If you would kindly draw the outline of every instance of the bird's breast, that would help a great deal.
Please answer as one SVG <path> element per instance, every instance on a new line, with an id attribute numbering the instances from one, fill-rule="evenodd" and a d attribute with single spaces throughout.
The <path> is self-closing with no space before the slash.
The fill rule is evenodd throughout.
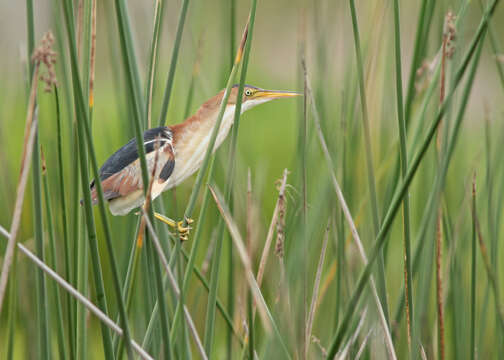
<path id="1" fill-rule="evenodd" d="M 212 134 L 213 128 L 215 124 L 217 115 L 212 118 L 214 119 L 197 121 L 188 125 L 184 132 L 180 134 L 174 147 L 175 153 L 175 168 L 166 185 L 165 190 L 169 189 L 179 184 L 194 173 L 200 168 L 206 153 Z M 214 151 L 223 143 L 228 134 L 233 122 L 235 105 L 228 105 L 224 113 L 221 125 L 215 142 Z"/>

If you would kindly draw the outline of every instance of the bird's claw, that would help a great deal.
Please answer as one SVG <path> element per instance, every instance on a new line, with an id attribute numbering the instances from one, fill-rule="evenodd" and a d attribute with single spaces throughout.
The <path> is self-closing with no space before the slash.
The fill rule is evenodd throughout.
<path id="1" fill-rule="evenodd" d="M 191 229 L 193 228 L 188 225 L 194 223 L 194 220 L 189 218 L 185 218 L 185 220 L 179 221 L 175 221 L 161 214 L 155 212 L 154 216 L 159 220 L 166 224 L 174 229 L 176 229 L 178 233 L 181 240 L 181 241 L 185 241 L 188 240 L 188 236 Z"/>
<path id="2" fill-rule="evenodd" d="M 178 221 L 177 224 L 177 230 L 179 234 L 180 239 L 183 241 L 184 241 L 188 240 L 188 236 L 191 229 L 193 228 L 189 226 L 189 225 L 194 222 L 192 219 L 187 219 L 184 221 Z M 187 226 L 184 226 L 185 223 L 187 223 Z"/>

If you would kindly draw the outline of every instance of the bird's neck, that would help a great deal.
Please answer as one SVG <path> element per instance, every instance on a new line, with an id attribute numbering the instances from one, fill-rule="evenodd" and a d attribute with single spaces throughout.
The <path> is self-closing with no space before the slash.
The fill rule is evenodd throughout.
<path id="1" fill-rule="evenodd" d="M 171 127 L 174 134 L 174 145 L 176 162 L 173 179 L 174 185 L 179 183 L 199 169 L 203 160 L 211 139 L 213 130 L 216 124 L 218 115 L 218 110 L 212 110 L 202 107 L 197 113 L 182 123 Z M 228 105 L 225 110 L 216 139 L 214 147 L 214 152 L 223 142 L 227 136 L 233 123 L 234 115 L 235 105 Z"/>
<path id="2" fill-rule="evenodd" d="M 179 151 L 183 148 L 189 151 L 196 146 L 203 143 L 208 145 L 212 135 L 215 126 L 217 122 L 218 110 L 210 110 L 202 112 L 201 109 L 196 114 L 188 119 L 178 126 L 176 126 L 175 144 Z M 233 125 L 235 105 L 227 105 L 218 130 L 217 137 L 215 142 L 214 151 L 220 146 L 227 136 L 232 125 Z"/>

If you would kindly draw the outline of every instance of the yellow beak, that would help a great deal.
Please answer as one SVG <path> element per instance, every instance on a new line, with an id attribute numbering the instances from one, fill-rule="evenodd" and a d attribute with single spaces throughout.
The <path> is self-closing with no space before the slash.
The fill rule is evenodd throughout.
<path id="1" fill-rule="evenodd" d="M 257 90 L 254 94 L 253 98 L 265 98 L 272 99 L 288 97 L 302 96 L 303 94 L 295 92 L 290 91 L 268 90 Z"/>

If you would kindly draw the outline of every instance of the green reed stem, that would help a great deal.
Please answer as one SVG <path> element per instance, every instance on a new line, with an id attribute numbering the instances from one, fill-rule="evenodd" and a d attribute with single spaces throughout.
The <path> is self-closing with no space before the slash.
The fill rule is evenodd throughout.
<path id="1" fill-rule="evenodd" d="M 236 152 L 240 119 L 245 81 L 247 75 L 248 65 L 254 29 L 256 8 L 257 0 L 252 0 L 249 20 L 248 35 L 245 46 L 236 103 L 235 108 L 230 147 L 228 162 L 228 171 L 225 184 L 225 198 L 226 204 L 230 202 L 234 180 Z M 232 319 L 234 313 L 234 298 L 235 294 L 233 262 L 232 240 L 229 238 L 229 244 L 228 260 L 229 268 L 228 289 L 228 308 Z M 224 234 L 224 222 L 222 217 L 219 221 L 217 236 L 219 240 Z M 232 333 L 229 327 L 227 334 L 228 348 L 228 358 L 231 358 L 231 349 L 232 351 L 231 341 Z M 234 20 L 231 22 L 234 24 Z"/>
<path id="2" fill-rule="evenodd" d="M 308 253 L 308 211 L 307 178 L 307 163 L 308 159 L 307 138 L 308 129 L 307 112 L 308 91 L 307 84 L 307 76 L 305 72 L 303 85 L 303 109 L 300 125 L 300 148 L 299 148 L 301 172 L 301 206 L 302 221 L 300 222 L 302 238 L 302 247 L 301 268 L 302 275 L 301 302 L 302 306 L 301 317 L 301 324 L 303 325 L 298 327 L 301 334 L 301 341 L 300 352 L 304 355 L 303 359 L 306 359 L 307 350 L 309 341 L 306 337 L 306 328 L 308 319 L 307 304 L 307 285 L 308 279 L 307 275 L 308 269 L 307 259 Z M 302 58 L 303 70 L 305 71 L 306 67 L 304 58 Z"/>
<path id="3" fill-rule="evenodd" d="M 33 204 L 36 252 L 38 257 L 44 261 L 43 227 L 42 220 L 42 201 L 40 151 L 39 138 L 39 132 L 37 128 L 33 145 L 33 162 L 32 166 L 33 172 Z M 42 271 L 38 268 L 36 280 L 36 301 L 38 309 L 38 332 L 39 337 L 38 350 L 41 359 L 49 359 L 51 355 L 49 344 L 48 302 L 44 275 Z M 34 15 L 33 0 L 26 0 L 27 21 L 28 51 L 29 56 L 33 55 L 34 49 L 35 28 L 34 21 Z M 34 72 L 34 65 L 32 61 L 28 61 L 29 65 L 28 77 L 30 80 L 28 88 L 31 86 L 32 76 Z M 34 116 L 37 116 L 38 109 L 35 103 L 35 112 Z"/>
<path id="4" fill-rule="evenodd" d="M 470 359 L 473 360 L 476 358 L 476 353 L 477 351 L 475 343 L 476 311 L 476 262 L 477 245 L 476 241 L 476 184 L 475 175 L 474 175 L 472 187 L 472 203 L 471 207 L 472 219 L 471 256 L 471 309 L 470 344 Z"/>
<path id="5" fill-rule="evenodd" d="M 403 179 L 407 170 L 406 128 L 404 119 L 403 106 L 402 77 L 400 24 L 399 1 L 394 0 L 394 22 L 395 44 L 396 83 L 397 110 L 400 145 L 401 172 Z M 410 212 L 409 197 L 405 195 L 403 205 L 403 222 L 405 262 L 404 266 L 405 276 L 405 290 L 407 295 L 406 312 L 408 316 L 408 324 L 407 328 L 408 332 L 409 352 L 410 359 L 412 358 L 411 347 L 411 341 L 414 337 L 412 333 L 414 331 L 413 316 L 412 274 L 411 271 L 411 252 L 410 229 Z"/>
<path id="6" fill-rule="evenodd" d="M 249 291 L 251 290 L 247 291 L 247 307 L 248 327 L 248 332 L 249 336 L 248 337 L 249 343 L 248 350 L 249 358 L 250 360 L 254 359 L 254 344 L 255 340 L 254 331 L 255 333 L 254 326 L 253 301 L 251 291 Z"/>
<path id="7" fill-rule="evenodd" d="M 44 193 L 47 224 L 49 239 L 50 260 L 48 261 L 48 265 L 54 269 L 56 269 L 57 255 L 55 241 L 52 210 L 51 209 L 50 196 L 46 169 L 42 168 L 42 173 Z M 52 284 L 56 310 L 56 316 L 57 332 L 59 356 L 60 359 L 67 359 L 67 352 L 65 346 L 63 316 L 63 311 L 59 288 L 56 284 Z"/>
<path id="8" fill-rule="evenodd" d="M 130 313 L 131 305 L 133 297 L 133 292 L 132 290 L 135 284 L 138 270 L 138 264 L 140 259 L 140 255 L 143 247 L 136 242 L 132 247 L 130 258 L 129 258 L 127 271 L 122 290 L 122 295 L 126 300 L 126 311 L 128 315 Z M 125 342 L 116 333 L 113 338 L 114 350 L 116 354 L 121 354 Z M 120 320 L 119 318 L 116 322 Z M 122 356 L 117 356 L 120 358 Z"/>
<path id="9" fill-rule="evenodd" d="M 369 192 L 371 200 L 371 206 L 373 221 L 374 236 L 378 234 L 380 226 L 380 222 L 378 210 L 376 190 L 376 182 L 374 174 L 369 121 L 364 79 L 364 72 L 360 41 L 358 22 L 357 17 L 354 0 L 349 0 L 352 20 L 352 24 L 357 64 L 357 71 L 358 75 L 360 96 L 365 143 L 367 171 L 368 179 Z M 386 321 L 389 323 L 389 315 L 385 276 L 385 269 L 383 257 L 383 251 L 380 251 L 378 262 L 378 275 L 377 279 L 379 296 L 382 304 Z"/>
<path id="10" fill-rule="evenodd" d="M 77 285 L 77 290 L 84 295 L 89 293 L 88 283 L 89 255 L 89 250 L 85 240 L 86 238 L 86 226 L 81 226 L 76 230 L 80 229 L 80 233 L 77 237 L 78 245 L 75 246 L 76 250 L 76 277 L 75 281 Z M 82 306 L 76 304 L 75 315 L 75 322 L 76 326 L 74 343 L 76 344 L 75 348 L 76 358 L 82 360 L 87 359 L 88 335 L 86 320 L 87 318 L 87 310 Z M 104 349 L 107 355 L 108 350 L 104 345 Z M 102 338 L 106 337 L 105 336 L 102 329 Z M 83 213 L 81 217 L 85 217 Z"/>
<path id="11" fill-rule="evenodd" d="M 415 87 L 416 73 L 420 63 L 422 56 L 421 50 L 425 41 L 423 37 L 425 19 L 426 15 L 426 11 L 428 0 L 422 0 L 421 8 L 420 9 L 416 31 L 415 42 L 413 56 L 411 62 L 407 88 L 406 100 L 404 109 L 405 121 L 406 122 L 405 126 L 408 127 L 410 123 L 411 115 L 411 108 L 414 96 L 415 96 Z"/>
<path id="12" fill-rule="evenodd" d="M 222 251 L 223 235 L 217 238 L 212 265 L 210 283 L 210 289 L 209 293 L 205 326 L 204 344 L 206 353 L 211 356 L 215 326 L 215 313 L 217 293 L 217 287 L 220 269 L 220 259 Z M 228 100 L 237 70 L 243 56 L 243 46 L 251 41 L 247 38 L 251 34 L 250 23 L 254 20 L 255 8 L 254 4 L 257 0 L 252 0 L 252 3 L 249 18 L 237 56 L 226 86 L 220 106 L 216 123 L 214 126 L 212 134 L 205 156 L 203 164 L 198 174 L 198 178 L 202 177 L 206 169 L 206 165 L 209 157 L 213 149 Z M 196 180 L 195 188 L 197 188 L 201 181 Z M 213 174 L 208 173 L 209 182 Z M 188 210 L 191 203 L 192 195 L 188 207 Z M 241 101 L 238 98 L 237 102 Z M 193 187 L 193 194 L 195 192 Z"/>
<path id="13" fill-rule="evenodd" d="M 36 249 L 37 256 L 44 261 L 43 227 L 42 222 L 41 177 L 40 154 L 40 147 L 37 133 L 35 136 L 33 154 L 33 188 L 34 195 L 33 200 Z M 48 306 L 47 294 L 44 275 L 42 271 L 38 268 L 37 273 L 37 302 L 39 315 L 38 319 L 39 335 L 39 354 L 42 359 L 50 359 L 49 339 Z"/>
<path id="14" fill-rule="evenodd" d="M 188 6 L 190 0 L 183 0 L 179 16 L 179 20 L 178 22 L 175 41 L 172 53 L 171 61 L 166 85 L 164 94 L 163 101 L 160 113 L 159 124 L 160 126 L 164 126 L 166 122 L 167 113 L 172 91 L 175 74 L 176 66 L 181 42 L 184 25 Z"/>
<path id="15" fill-rule="evenodd" d="M 14 357 L 14 341 L 16 329 L 17 307 L 17 281 L 15 281 L 17 272 L 17 245 L 14 250 L 13 257 L 13 261 L 10 276 L 11 276 L 11 280 L 9 284 L 9 302 L 7 318 L 7 329 L 8 333 L 6 341 L 7 343 L 6 347 L 7 351 L 6 360 L 12 360 Z"/>
<path id="16" fill-rule="evenodd" d="M 58 86 L 54 86 L 55 103 L 57 126 L 57 146 L 58 168 L 58 172 L 60 196 L 60 206 L 63 228 L 63 241 L 64 253 L 65 275 L 66 279 L 70 282 L 72 278 L 70 266 L 71 257 L 70 253 L 69 234 L 67 215 L 67 209 L 64 176 L 63 155 L 62 128 Z M 74 323 L 72 313 L 72 299 L 69 294 L 65 294 L 65 298 L 67 314 L 67 318 L 69 331 L 69 338 L 72 339 L 72 332 L 74 327 Z M 70 340 L 70 357 L 74 356 L 73 347 L 73 340 Z"/>
<path id="17" fill-rule="evenodd" d="M 227 264 L 228 268 L 227 287 L 227 302 L 230 316 L 234 318 L 235 308 L 235 277 L 232 241 L 228 236 L 228 241 Z M 229 5 L 230 16 L 229 29 L 229 67 L 228 71 L 232 70 L 234 60 L 235 48 L 236 10 L 236 0 L 230 0 Z M 235 116 L 232 128 L 232 139 L 229 148 L 229 157 L 228 166 L 234 166 L 234 153 L 236 149 L 236 142 L 237 132 L 239 125 L 239 121 L 241 110 L 238 110 L 238 103 L 241 109 L 241 99 L 243 92 L 243 87 L 240 91 L 240 86 L 242 82 L 240 77 L 240 83 L 238 92 L 237 105 L 235 109 Z M 226 355 L 227 359 L 231 359 L 233 350 L 232 343 L 232 329 L 228 327 L 226 334 Z M 225 197 L 228 203 L 231 195 L 231 183 L 233 178 L 234 168 L 228 167 L 228 178 L 225 185 L 229 187 L 229 197 Z M 248 61 L 247 49 L 252 39 L 248 40 L 246 45 L 244 61 L 242 67 L 241 78 L 246 72 Z M 219 227 L 218 232 L 219 236 L 224 236 L 224 224 L 219 221 Z"/>
<path id="18" fill-rule="evenodd" d="M 58 0 L 52 0 L 52 18 L 55 25 L 55 29 L 56 45 L 58 50 L 58 62 L 61 76 L 60 85 L 54 87 L 56 114 L 57 136 L 58 175 L 60 195 L 60 210 L 62 218 L 63 230 L 63 243 L 65 262 L 65 276 L 68 282 L 76 287 L 78 286 L 75 279 L 76 273 L 74 270 L 78 262 L 73 256 L 74 249 L 78 248 L 77 244 L 72 241 L 78 242 L 78 234 L 77 230 L 73 231 L 72 220 L 76 225 L 78 221 L 79 203 L 79 195 L 78 191 L 79 187 L 78 166 L 73 166 L 70 171 L 69 182 L 71 184 L 70 189 L 69 203 L 67 203 L 67 196 L 64 179 L 65 175 L 63 164 L 64 138 L 68 139 L 67 145 L 72 153 L 75 165 L 78 163 L 78 157 L 76 149 L 76 141 L 74 141 L 73 132 L 74 128 L 72 123 L 73 117 L 73 109 L 70 79 L 66 52 L 60 50 L 65 48 L 64 23 L 61 19 L 60 13 L 61 9 Z M 75 350 L 76 344 L 76 302 L 69 294 L 65 293 L 65 298 L 67 317 L 67 328 L 69 343 L 69 357 L 73 359 L 77 358 Z M 68 125 L 65 135 L 63 129 L 61 105 L 60 99 L 64 99 L 66 120 Z M 60 98 L 60 88 L 63 92 Z M 71 231 L 74 236 L 69 236 Z"/>
<path id="19" fill-rule="evenodd" d="M 154 77 L 156 73 L 156 62 L 158 55 L 159 39 L 161 20 L 163 12 L 164 4 L 163 0 L 156 0 L 156 3 L 154 13 L 154 26 L 151 44 L 150 48 L 149 65 L 147 74 L 146 97 L 146 114 L 145 118 L 148 122 L 144 125 L 148 128 L 152 128 L 151 127 L 152 101 L 154 84 Z"/>

